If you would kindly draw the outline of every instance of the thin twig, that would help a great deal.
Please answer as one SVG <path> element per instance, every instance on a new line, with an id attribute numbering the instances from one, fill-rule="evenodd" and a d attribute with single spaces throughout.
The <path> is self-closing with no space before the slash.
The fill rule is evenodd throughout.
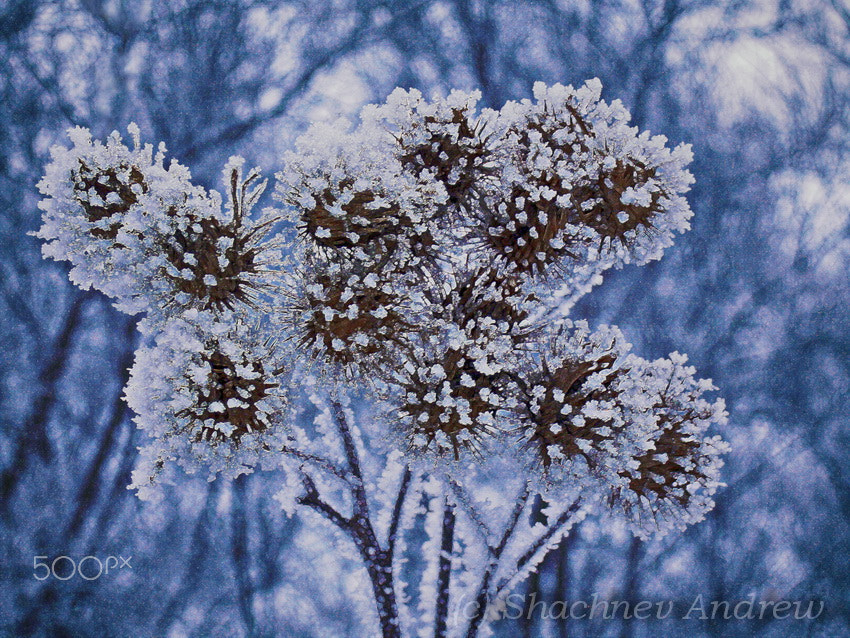
<path id="1" fill-rule="evenodd" d="M 409 467 L 405 467 L 391 517 L 387 538 L 387 554 L 389 562 L 392 563 L 395 550 L 398 532 L 404 501 L 411 482 L 412 474 Z"/>
<path id="2" fill-rule="evenodd" d="M 475 527 L 482 537 L 483 541 L 491 552 L 490 538 L 492 533 L 484 520 L 471 502 L 468 494 L 460 484 L 455 480 L 451 480 L 450 483 L 452 490 L 457 500 L 464 508 L 467 514 L 470 518 L 475 523 Z"/>
<path id="3" fill-rule="evenodd" d="M 496 597 L 513 585 L 513 582 L 526 566 L 530 562 L 542 551 L 546 551 L 547 546 L 555 537 L 560 536 L 567 525 L 572 522 L 573 514 L 580 508 L 581 498 L 579 497 L 570 507 L 561 514 L 555 522 L 547 529 L 546 533 L 535 541 L 532 545 L 520 558 L 517 562 L 517 572 L 511 577 L 505 579 L 496 591 Z"/>
<path id="4" fill-rule="evenodd" d="M 288 446 L 284 446 L 280 449 L 281 453 L 290 455 L 302 461 L 309 462 L 348 483 L 349 477 L 348 473 L 334 464 L 331 460 L 320 456 L 308 453 L 302 451 Z"/>
<path id="5" fill-rule="evenodd" d="M 517 500 L 509 521 L 502 538 L 499 543 L 495 548 L 491 547 L 490 550 L 494 557 L 498 560 L 501 556 L 514 531 L 527 502 L 531 492 L 528 484 L 526 483 L 518 499 Z"/>
<path id="6" fill-rule="evenodd" d="M 343 446 L 347 461 L 353 474 L 360 482 L 362 487 L 362 472 L 355 444 L 348 424 L 344 413 L 344 409 L 338 399 L 334 398 L 331 401 L 332 412 L 337 428 L 341 435 Z"/>
<path id="7" fill-rule="evenodd" d="M 298 498 L 298 503 L 308 506 L 322 515 L 342 530 L 350 534 L 352 533 L 352 521 L 341 514 L 332 506 L 321 498 L 313 480 L 308 474 L 302 473 L 302 483 L 305 489 L 305 494 Z"/>
<path id="8" fill-rule="evenodd" d="M 527 482 L 516 501 L 515 506 L 501 539 L 497 546 L 489 547 L 491 555 L 491 560 L 484 573 L 476 598 L 476 613 L 470 621 L 467 633 L 467 638 L 475 638 L 487 611 L 489 601 L 488 594 L 491 581 L 499 566 L 499 561 L 516 528 L 531 492 Z"/>

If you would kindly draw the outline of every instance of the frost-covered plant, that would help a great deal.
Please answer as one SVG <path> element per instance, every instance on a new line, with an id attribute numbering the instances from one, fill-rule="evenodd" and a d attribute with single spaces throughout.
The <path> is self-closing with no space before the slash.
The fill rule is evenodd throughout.
<path id="1" fill-rule="evenodd" d="M 243 174 L 242 160 L 233 157 L 224 169 L 224 197 L 193 184 L 188 170 L 140 143 L 138 129 L 131 125 L 132 149 L 115 132 L 104 145 L 79 128 L 71 131 L 72 149 L 56 148 L 41 184 L 45 255 L 70 262 L 73 282 L 108 294 L 125 313 L 143 313 L 144 347 L 138 352 L 126 392 L 138 425 L 151 436 L 132 479 L 141 496 L 154 497 L 174 466 L 234 477 L 260 465 L 286 469 L 279 498 L 285 509 L 311 511 L 341 532 L 364 567 L 382 635 L 478 635 L 509 592 L 528 575 L 581 517 L 594 513 L 621 519 L 642 538 L 699 521 L 712 507 L 726 443 L 706 431 L 727 418 L 722 400 L 707 401 L 711 382 L 696 379 L 683 354 L 651 362 L 635 356 L 619 329 L 567 319 L 569 307 L 611 268 L 655 260 L 688 225 L 689 149 L 631 128 L 623 105 L 602 101 L 596 80 L 579 88 L 535 85 L 535 100 L 508 103 L 499 111 L 476 111 L 477 93 L 456 93 L 428 102 L 416 91 L 395 90 L 384 105 L 366 107 L 357 126 L 344 121 L 313 126 L 287 155 L 274 192 L 282 207 L 251 214 L 266 185 L 256 169 Z M 414 553 L 425 564 L 417 592 L 400 566 Z M 461 618 L 448 612 L 462 602 L 475 604 Z"/>

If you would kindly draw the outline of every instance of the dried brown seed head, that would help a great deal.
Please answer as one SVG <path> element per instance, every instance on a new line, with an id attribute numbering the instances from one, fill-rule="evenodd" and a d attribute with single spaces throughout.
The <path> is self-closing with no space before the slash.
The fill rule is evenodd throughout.
<path id="1" fill-rule="evenodd" d="M 320 273 L 314 277 L 313 284 L 305 287 L 296 304 L 296 324 L 300 332 L 299 344 L 313 347 L 322 358 L 329 362 L 368 371 L 378 365 L 378 361 L 392 346 L 402 344 L 407 334 L 416 328 L 403 318 L 406 298 L 394 292 L 374 275 L 365 277 Z"/>
<path id="2" fill-rule="evenodd" d="M 258 292 L 268 287 L 268 283 L 261 280 L 260 275 L 267 272 L 266 260 L 277 242 L 266 240 L 266 236 L 279 218 L 266 214 L 257 221 L 248 221 L 247 216 L 265 189 L 265 181 L 258 182 L 261 173 L 255 168 L 242 180 L 241 163 L 229 170 L 230 180 L 230 219 L 226 222 L 208 210 L 209 200 L 184 201 L 182 205 L 169 207 L 167 215 L 177 222 L 171 234 L 163 243 L 165 257 L 174 269 L 166 272 L 176 290 L 198 301 L 204 309 L 231 309 L 239 302 L 253 307 Z"/>
<path id="3" fill-rule="evenodd" d="M 80 158 L 78 170 L 73 171 L 72 180 L 76 199 L 83 208 L 89 222 L 96 222 L 125 213 L 138 201 L 138 192 L 147 192 L 148 188 L 140 168 L 123 163 L 117 166 L 103 169 L 91 167 Z M 99 239 L 115 239 L 121 226 L 120 220 L 117 220 L 107 228 L 93 228 L 90 234 Z"/>
<path id="4" fill-rule="evenodd" d="M 320 246 L 333 249 L 340 248 L 370 247 L 378 241 L 396 233 L 401 222 L 398 205 L 381 203 L 377 194 L 371 190 L 358 191 L 345 197 L 345 201 L 329 187 L 314 197 L 316 203 L 313 208 L 302 210 L 301 215 L 302 224 L 301 233 Z M 340 190 L 350 189 L 354 182 L 350 178 L 340 182 Z"/>
<path id="5" fill-rule="evenodd" d="M 662 411 L 658 423 L 661 433 L 655 440 L 655 448 L 635 458 L 639 465 L 636 469 L 623 471 L 619 474 L 628 480 L 628 490 L 646 502 L 664 502 L 673 501 L 683 507 L 687 507 L 692 494 L 686 489 L 689 484 L 702 483 L 708 478 L 702 469 L 703 452 L 701 440 L 686 431 L 688 422 L 695 418 L 710 419 L 710 409 L 706 413 L 698 416 L 694 414 L 674 414 Z M 621 487 L 612 491 L 611 500 L 618 501 L 621 493 Z M 623 505 L 628 509 L 630 502 L 623 499 Z"/>
<path id="6" fill-rule="evenodd" d="M 509 194 L 498 203 L 495 211 L 485 211 L 484 224 L 485 228 L 484 241 L 507 263 L 523 273 L 538 273 L 545 267 L 570 254 L 569 246 L 563 236 L 568 224 L 577 223 L 577 216 L 570 206 L 563 206 L 563 200 L 570 196 L 573 185 L 565 180 L 560 173 L 565 170 L 580 171 L 589 153 L 587 139 L 592 133 L 589 126 L 576 110 L 568 106 L 563 113 L 555 113 L 547 108 L 544 112 L 532 114 L 508 129 L 505 137 L 511 140 L 514 149 L 511 161 L 519 170 L 523 178 L 512 185 Z M 540 154 L 546 154 L 548 168 L 538 170 L 536 166 Z"/>
<path id="7" fill-rule="evenodd" d="M 570 459 L 582 456 L 592 469 L 596 463 L 595 455 L 603 452 L 602 446 L 616 437 L 614 419 L 591 417 L 581 414 L 581 408 L 590 401 L 605 402 L 615 402 L 618 395 L 615 385 L 619 375 L 624 374 L 624 369 L 611 369 L 616 360 L 615 355 L 610 354 L 591 361 L 572 361 L 550 372 L 544 370 L 543 378 L 536 384 L 528 382 L 522 383 L 524 395 L 519 404 L 520 418 L 532 425 L 526 433 L 527 445 L 535 448 L 545 470 L 554 463 L 552 445 L 559 452 L 559 458 Z M 610 371 L 602 382 L 591 389 L 587 389 L 587 381 L 591 374 Z M 534 396 L 534 387 L 546 389 L 541 395 Z"/>
<path id="8" fill-rule="evenodd" d="M 444 296 L 441 302 L 442 317 L 462 326 L 473 324 L 484 318 L 492 319 L 498 324 L 504 324 L 519 342 L 523 335 L 519 330 L 514 331 L 529 315 L 527 307 L 535 298 L 525 291 L 522 280 L 516 276 L 505 273 L 493 268 L 481 267 L 457 283 L 450 293 Z M 472 338 L 477 338 L 480 334 L 480 329 L 473 328 Z"/>
<path id="9" fill-rule="evenodd" d="M 496 433 L 495 413 L 499 406 L 500 398 L 497 379 L 492 375 L 483 373 L 476 368 L 473 361 L 460 350 L 450 348 L 443 351 L 442 356 L 418 361 L 414 366 L 414 370 L 405 380 L 398 384 L 401 394 L 399 413 L 408 421 L 405 429 L 411 448 L 438 454 L 448 454 L 457 460 L 463 451 L 477 452 L 485 438 Z"/>
<path id="10" fill-rule="evenodd" d="M 566 255 L 570 255 L 570 246 L 561 238 L 571 219 L 570 211 L 559 206 L 553 199 L 547 200 L 540 198 L 539 194 L 532 193 L 522 186 L 518 185 L 513 187 L 511 195 L 502 202 L 499 218 L 490 218 L 490 224 L 484 239 L 491 249 L 519 273 L 537 274 Z M 553 185 L 558 186 L 553 178 Z"/>
<path id="11" fill-rule="evenodd" d="M 424 258 L 430 263 L 435 262 L 436 243 L 429 225 L 422 220 L 414 222 L 414 216 L 422 212 L 403 209 L 397 202 L 375 190 L 369 189 L 352 192 L 355 180 L 347 178 L 341 181 L 338 188 L 327 188 L 313 197 L 314 205 L 310 208 L 301 207 L 299 227 L 301 236 L 324 250 L 327 257 L 341 256 L 346 260 L 353 258 L 361 265 L 376 270 L 388 268 L 403 271 Z M 292 198 L 288 203 L 299 206 Z"/>
<path id="12" fill-rule="evenodd" d="M 618 159 L 614 167 L 609 170 L 601 169 L 595 180 L 580 184 L 571 193 L 572 208 L 576 213 L 578 222 L 592 228 L 603 238 L 615 239 L 628 245 L 628 231 L 652 228 L 652 217 L 660 211 L 659 200 L 665 195 L 661 189 L 654 189 L 643 203 L 631 200 L 626 203 L 623 196 L 628 189 L 640 189 L 650 183 L 655 176 L 655 169 L 646 167 L 642 162 L 633 159 L 629 160 Z"/>
<path id="13" fill-rule="evenodd" d="M 258 407 L 258 403 L 270 395 L 279 385 L 271 380 L 261 361 L 245 359 L 236 360 L 217 350 L 203 354 L 203 361 L 211 369 L 205 384 L 198 386 L 193 380 L 189 383 L 196 393 L 195 406 L 178 413 L 177 417 L 190 417 L 196 439 L 217 442 L 229 439 L 237 445 L 242 436 L 262 432 L 270 426 L 267 415 Z"/>
<path id="14" fill-rule="evenodd" d="M 481 197 L 482 179 L 495 174 L 496 170 L 487 138 L 484 134 L 482 121 L 472 122 L 468 106 L 450 108 L 451 118 L 445 118 L 429 115 L 423 118 L 422 125 L 426 132 L 423 140 L 412 141 L 403 133 L 397 138 L 403 152 L 399 158 L 403 166 L 419 178 L 426 169 L 446 188 L 449 207 L 459 207 L 467 211 L 472 209 L 474 201 Z"/>
<path id="15" fill-rule="evenodd" d="M 210 217 L 194 219 L 189 215 L 189 224 L 183 229 L 177 230 L 164 246 L 166 258 L 182 275 L 168 275 L 177 290 L 190 295 L 201 302 L 204 308 L 232 308 L 238 302 L 252 304 L 257 286 L 253 278 L 260 272 L 259 256 L 264 247 L 257 243 L 257 233 L 248 231 L 235 221 L 225 223 L 216 218 Z"/>

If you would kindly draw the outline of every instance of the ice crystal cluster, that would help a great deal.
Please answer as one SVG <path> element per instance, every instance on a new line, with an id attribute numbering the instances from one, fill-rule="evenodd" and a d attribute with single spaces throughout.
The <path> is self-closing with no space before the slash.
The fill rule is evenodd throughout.
<path id="1" fill-rule="evenodd" d="M 570 320 L 567 311 L 608 269 L 655 260 L 689 224 L 690 150 L 629 126 L 629 115 L 620 102 L 605 103 L 596 80 L 581 87 L 535 85 L 534 99 L 508 103 L 499 111 L 476 109 L 478 94 L 457 92 L 429 101 L 416 91 L 394 90 L 385 104 L 365 107 L 357 124 L 346 121 L 315 124 L 284 157 L 273 194 L 279 206 L 251 215 L 266 183 L 234 157 L 224 169 L 224 197 L 193 184 L 188 169 L 141 144 L 137 127 L 131 126 L 132 148 L 115 133 L 102 144 L 80 128 L 71 131 L 72 148 L 56 148 L 41 184 L 45 256 L 69 261 L 75 284 L 103 291 L 125 312 L 141 314 L 145 344 L 138 353 L 126 394 L 140 427 L 152 436 L 133 480 L 144 491 L 172 464 L 235 476 L 261 462 L 284 463 L 293 477 L 283 502 L 305 504 L 335 521 L 318 494 L 335 480 L 365 479 L 356 457 L 366 449 L 379 456 L 398 483 L 444 497 L 459 535 L 490 519 L 518 530 L 525 523 L 510 513 L 539 494 L 552 517 L 597 508 L 621 517 L 641 536 L 698 521 L 711 507 L 725 444 L 707 430 L 725 422 L 724 403 L 704 398 L 712 383 L 698 379 L 682 354 L 651 362 L 636 356 L 618 328 Z M 369 425 L 353 429 L 349 395 L 368 400 Z M 312 427 L 303 426 L 298 397 L 306 393 L 320 413 Z M 539 550 L 558 539 L 530 525 Z M 319 480 L 304 472 L 308 466 L 329 476 Z M 520 501 L 500 488 L 517 486 Z M 376 486 L 394 481 L 376 476 Z M 394 514 L 404 519 L 403 502 Z"/>

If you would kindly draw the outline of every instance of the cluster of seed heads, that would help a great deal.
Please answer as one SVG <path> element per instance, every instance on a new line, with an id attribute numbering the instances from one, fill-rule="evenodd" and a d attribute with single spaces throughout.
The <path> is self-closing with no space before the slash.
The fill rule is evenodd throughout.
<path id="1" fill-rule="evenodd" d="M 389 432 L 412 457 L 448 463 L 510 449 L 527 456 L 527 465 L 547 486 L 577 475 L 605 484 L 610 503 L 632 513 L 644 501 L 654 515 L 676 507 L 688 511 L 695 491 L 714 489 L 720 444 L 703 436 L 706 427 L 723 419 L 723 405 L 705 403 L 700 394 L 710 386 L 696 382 L 682 361 L 647 362 L 629 353 L 624 337 L 612 327 L 594 331 L 559 314 L 557 290 L 580 295 L 608 268 L 654 260 L 688 224 L 689 151 L 630 128 L 624 107 L 602 101 L 598 81 L 579 88 L 535 86 L 535 101 L 510 102 L 499 111 L 476 111 L 477 94 L 456 93 L 428 102 L 417 91 L 395 91 L 384 105 L 366 108 L 356 128 L 344 122 L 314 125 L 285 157 L 275 194 L 284 207 L 252 219 L 250 213 L 266 186 L 255 169 L 243 177 L 241 161 L 232 160 L 224 172 L 228 202 L 192 184 L 187 170 L 138 143 L 129 150 L 115 134 L 104 145 L 75 130 L 73 150 L 58 149 L 43 183 L 46 253 L 72 261 L 74 280 L 106 291 L 129 311 L 147 310 L 148 332 L 171 349 L 166 357 L 185 372 L 171 377 L 173 389 L 189 403 L 178 410 L 160 404 L 159 418 L 175 420 L 173 428 L 150 427 L 161 438 L 189 430 L 193 442 L 238 447 L 242 438 L 274 429 L 268 403 L 285 384 L 277 356 L 283 348 L 317 368 L 327 382 L 361 386 L 383 405 Z M 180 359 L 168 326 L 179 322 L 195 347 Z M 153 393 L 130 384 L 139 410 L 148 409 Z M 236 326 L 239 338 L 220 347 L 228 325 Z M 271 236 L 270 230 L 282 219 L 290 230 Z"/>

